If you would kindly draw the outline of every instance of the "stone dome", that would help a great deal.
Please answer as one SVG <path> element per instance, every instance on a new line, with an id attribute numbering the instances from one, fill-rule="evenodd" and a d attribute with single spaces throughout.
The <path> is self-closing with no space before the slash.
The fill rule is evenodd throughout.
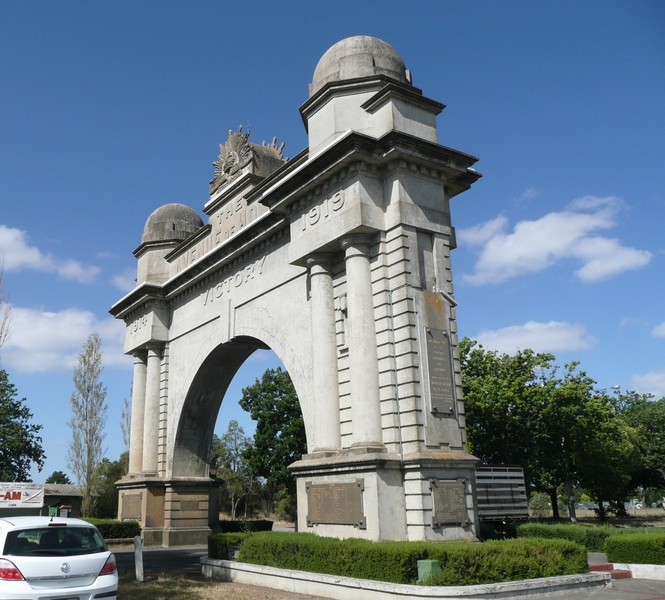
<path id="1" fill-rule="evenodd" d="M 312 83 L 309 89 L 311 97 L 330 81 L 338 81 L 375 75 L 385 75 L 402 83 L 411 84 L 410 79 L 403 61 L 395 49 L 385 42 L 377 38 L 369 36 L 355 36 L 341 40 L 328 49 L 319 61 L 314 72 Z"/>
<path id="2" fill-rule="evenodd" d="M 142 243 L 160 241 L 182 241 L 194 233 L 204 225 L 202 220 L 198 213 L 193 209 L 187 206 L 177 203 L 172 203 L 160 207 L 153 212 L 146 221 L 142 238 Z"/>

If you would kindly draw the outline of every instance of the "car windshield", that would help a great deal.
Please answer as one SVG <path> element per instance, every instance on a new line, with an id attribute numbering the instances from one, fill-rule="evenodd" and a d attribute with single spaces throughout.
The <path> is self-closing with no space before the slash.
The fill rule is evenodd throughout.
<path id="1" fill-rule="evenodd" d="M 106 550 L 104 540 L 95 528 L 77 527 L 63 526 L 65 527 L 49 527 L 9 531 L 5 543 L 3 555 L 27 556 L 50 555 L 68 556 L 94 553 Z"/>

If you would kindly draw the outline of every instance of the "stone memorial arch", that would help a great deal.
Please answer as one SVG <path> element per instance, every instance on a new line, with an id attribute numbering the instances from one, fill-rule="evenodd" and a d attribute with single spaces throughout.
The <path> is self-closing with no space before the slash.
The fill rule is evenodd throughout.
<path id="1" fill-rule="evenodd" d="M 456 245 L 448 201 L 468 188 L 481 176 L 472 167 L 477 158 L 438 144 L 436 117 L 445 106 L 422 95 L 397 52 L 379 39 L 361 36 L 340 41 L 326 52 L 317 65 L 307 100 L 300 108 L 310 145 L 288 161 L 276 143 L 257 145 L 239 127 L 220 148 L 203 221 L 195 210 L 179 204 L 163 205 L 149 216 L 138 249 L 137 287 L 113 306 L 110 313 L 126 322 L 125 352 L 134 356 L 134 371 L 129 474 L 119 482 L 119 517 L 140 519 L 146 544 L 172 545 L 204 541 L 217 520 L 217 484 L 209 478 L 209 457 L 216 418 L 229 383 L 242 363 L 258 348 L 271 348 L 286 366 L 298 394 L 306 429 L 308 453 L 290 467 L 297 479 L 299 529 L 327 536 L 417 540 L 474 539 L 477 531 L 474 472 L 476 459 L 467 453 L 450 256 Z"/>

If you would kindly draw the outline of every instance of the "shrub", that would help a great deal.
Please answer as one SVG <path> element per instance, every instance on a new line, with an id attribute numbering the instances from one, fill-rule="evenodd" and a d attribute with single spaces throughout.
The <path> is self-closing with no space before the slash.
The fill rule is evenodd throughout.
<path id="1" fill-rule="evenodd" d="M 562 575 L 584 573 L 588 571 L 587 557 L 585 549 L 579 545 L 569 541 L 560 539 L 547 540 L 529 539 L 516 539 L 501 541 L 491 541 L 478 545 L 466 544 L 454 549 L 450 548 L 448 544 L 441 544 L 429 553 L 429 557 L 438 559 L 442 566 L 442 573 L 432 577 L 427 585 L 468 585 L 519 580 Z"/>
<path id="2" fill-rule="evenodd" d="M 110 519 L 102 519 L 88 518 L 84 520 L 96 526 L 105 540 L 112 539 L 121 539 L 132 538 L 141 534 L 141 528 L 138 522 L 128 520 L 122 521 Z"/>
<path id="3" fill-rule="evenodd" d="M 208 537 L 208 555 L 210 558 L 226 560 L 229 559 L 229 546 L 238 546 L 251 534 L 243 533 L 218 533 Z"/>
<path id="4" fill-rule="evenodd" d="M 426 558 L 438 560 L 442 566 L 442 573 L 433 578 L 429 585 L 467 585 L 564 574 L 582 573 L 588 570 L 585 548 L 565 540 L 511 540 L 487 542 L 482 544 L 462 542 L 439 543 L 429 542 L 373 542 L 357 539 L 342 540 L 320 537 L 306 533 L 255 533 L 242 542 L 239 561 L 282 568 L 398 583 L 416 584 L 418 576 L 417 561 Z"/>
<path id="5" fill-rule="evenodd" d="M 585 547 L 588 551 L 597 552 L 603 552 L 605 541 L 609 536 L 617 533 L 617 529 L 609 527 L 592 527 L 577 525 L 527 523 L 517 526 L 517 538 L 566 539 L 572 541 Z"/>
<path id="6" fill-rule="evenodd" d="M 226 520 L 220 520 L 219 523 L 220 529 L 222 533 L 237 533 L 244 532 L 267 531 L 272 531 L 273 521 L 265 520 L 236 520 L 232 521 Z"/>
<path id="7" fill-rule="evenodd" d="M 626 533 L 610 536 L 605 543 L 605 552 L 609 562 L 665 565 L 665 531 L 644 530 L 636 533 Z"/>

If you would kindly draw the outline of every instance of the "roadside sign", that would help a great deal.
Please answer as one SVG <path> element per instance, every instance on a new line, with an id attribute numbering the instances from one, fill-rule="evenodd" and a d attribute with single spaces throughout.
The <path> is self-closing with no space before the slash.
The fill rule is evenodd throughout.
<path id="1" fill-rule="evenodd" d="M 44 484 L 38 483 L 0 483 L 0 508 L 40 508 L 44 506 Z"/>

